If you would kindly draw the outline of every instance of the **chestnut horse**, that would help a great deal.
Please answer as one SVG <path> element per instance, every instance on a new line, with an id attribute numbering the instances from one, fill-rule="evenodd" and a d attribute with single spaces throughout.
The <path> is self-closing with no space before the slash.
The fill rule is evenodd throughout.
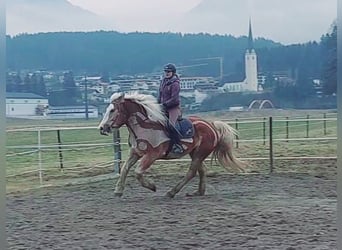
<path id="1" fill-rule="evenodd" d="M 127 175 L 131 167 L 140 159 L 139 163 L 135 170 L 136 177 L 143 187 L 156 191 L 156 187 L 154 183 L 147 179 L 144 174 L 157 159 L 174 159 L 182 157 L 189 154 L 192 160 L 188 171 L 186 175 L 175 187 L 168 191 L 166 195 L 172 198 L 199 172 L 199 189 L 192 195 L 204 195 L 206 186 L 206 169 L 204 165 L 204 161 L 212 152 L 212 159 L 218 160 L 223 167 L 236 170 L 243 171 L 243 163 L 238 160 L 233 154 L 233 139 L 236 134 L 235 130 L 227 124 L 221 121 L 209 122 L 197 117 L 188 117 L 192 124 L 193 128 L 193 133 L 191 138 L 181 139 L 181 144 L 185 151 L 181 154 L 176 154 L 170 151 L 170 141 L 166 127 L 168 120 L 160 106 L 153 96 L 134 93 L 128 94 L 118 93 L 114 93 L 111 97 L 109 106 L 107 108 L 102 120 L 99 125 L 100 133 L 107 136 L 112 130 L 112 128 L 119 128 L 125 124 L 129 132 L 129 141 L 130 149 L 129 156 L 122 168 L 115 190 L 115 195 L 122 196 Z"/>

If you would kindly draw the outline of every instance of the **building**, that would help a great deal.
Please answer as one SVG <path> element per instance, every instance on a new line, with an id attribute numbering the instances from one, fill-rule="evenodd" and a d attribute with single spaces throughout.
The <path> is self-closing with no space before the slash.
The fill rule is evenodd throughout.
<path id="1" fill-rule="evenodd" d="M 47 114 L 48 118 L 62 119 L 75 118 L 86 118 L 86 107 L 84 106 L 59 106 L 57 107 L 49 107 Z M 88 118 L 98 118 L 98 108 L 94 106 L 88 106 Z"/>
<path id="2" fill-rule="evenodd" d="M 217 84 L 217 80 L 216 80 L 212 77 L 181 77 L 180 80 L 180 89 L 181 87 L 180 95 L 185 98 L 192 99 L 196 102 L 194 103 L 200 104 L 206 98 L 210 95 L 221 93 L 221 90 L 218 89 Z"/>
<path id="3" fill-rule="evenodd" d="M 239 82 L 235 82 L 225 83 L 222 87 L 222 89 L 226 92 L 244 92 L 248 91 L 252 92 L 256 92 L 261 90 L 259 87 L 258 81 L 257 62 L 257 57 L 256 53 L 254 49 L 253 38 L 252 33 L 251 20 L 249 20 L 249 29 L 248 42 L 248 46 L 245 53 L 245 78 L 243 81 Z"/>
<path id="4" fill-rule="evenodd" d="M 6 92 L 6 117 L 17 117 L 40 116 L 46 116 L 46 110 L 48 107 L 48 99 L 44 97 L 31 93 L 8 92 Z"/>
<path id="5" fill-rule="evenodd" d="M 201 88 L 207 90 L 216 88 L 217 82 L 213 77 L 180 77 L 180 87 L 182 91 L 186 91 L 189 90 L 193 91 L 196 89 Z"/>

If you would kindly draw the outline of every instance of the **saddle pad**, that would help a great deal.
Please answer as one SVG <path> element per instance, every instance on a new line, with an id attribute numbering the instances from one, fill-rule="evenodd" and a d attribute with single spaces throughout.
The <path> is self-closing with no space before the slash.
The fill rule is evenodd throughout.
<path id="1" fill-rule="evenodd" d="M 193 142 L 193 138 L 182 138 L 181 141 L 182 142 L 192 143 Z"/>
<path id="2" fill-rule="evenodd" d="M 190 120 L 186 118 L 180 118 L 182 119 L 178 119 L 175 125 L 175 127 L 179 133 L 181 139 L 186 138 L 192 138 L 194 134 L 194 127 Z"/>

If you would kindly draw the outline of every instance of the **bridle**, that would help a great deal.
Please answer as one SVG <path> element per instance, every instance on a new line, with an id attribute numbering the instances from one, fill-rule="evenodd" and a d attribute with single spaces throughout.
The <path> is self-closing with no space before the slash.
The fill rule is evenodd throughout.
<path id="1" fill-rule="evenodd" d="M 114 107 L 113 112 L 116 112 L 117 110 L 117 115 L 112 117 L 111 122 L 111 127 L 113 127 L 113 124 L 116 124 L 117 120 L 122 117 L 124 121 L 127 121 L 127 116 L 126 112 L 123 112 L 122 103 L 112 103 Z M 118 106 L 117 108 L 115 107 Z"/>

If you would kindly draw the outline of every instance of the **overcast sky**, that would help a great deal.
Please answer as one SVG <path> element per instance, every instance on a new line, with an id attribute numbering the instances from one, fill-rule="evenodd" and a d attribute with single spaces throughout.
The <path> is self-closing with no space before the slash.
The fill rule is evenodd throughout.
<path id="1" fill-rule="evenodd" d="M 246 35 L 249 16 L 252 17 L 253 34 L 257 37 L 263 37 L 286 44 L 307 42 L 314 40 L 319 41 L 321 35 L 329 32 L 329 28 L 333 21 L 337 15 L 337 0 L 217 0 L 67 0 L 71 3 L 111 19 L 119 31 L 129 32 L 130 31 L 145 31 L 158 32 L 162 31 L 185 32 L 202 32 L 222 34 L 231 34 L 235 36 Z"/>
<path id="2" fill-rule="evenodd" d="M 168 31 L 172 29 L 167 23 L 168 21 L 172 23 L 181 18 L 181 16 L 201 2 L 201 0 L 67 0 L 72 4 L 76 5 L 112 20 L 116 27 L 121 31 L 149 31 L 153 32 Z"/>
<path id="3" fill-rule="evenodd" d="M 109 17 L 116 16 L 120 18 L 130 16 L 128 17 L 133 18 L 132 22 L 142 17 L 143 19 L 146 18 L 160 16 L 167 14 L 173 14 L 178 13 L 185 12 L 196 6 L 202 0 L 67 0 L 73 4 L 92 11 L 100 15 L 104 15 Z"/>

